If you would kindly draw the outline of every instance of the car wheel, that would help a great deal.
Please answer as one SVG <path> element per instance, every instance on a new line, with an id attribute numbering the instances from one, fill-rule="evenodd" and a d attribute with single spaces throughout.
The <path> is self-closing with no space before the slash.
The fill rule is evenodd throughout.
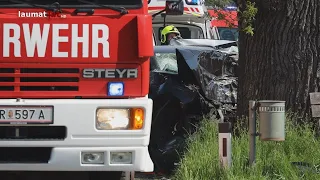
<path id="1" fill-rule="evenodd" d="M 107 180 L 105 179 L 110 180 L 121 180 L 122 172 L 120 171 L 106 171 L 108 172 L 100 171 L 102 172 L 97 171 L 99 172 L 89 172 L 89 180 Z"/>

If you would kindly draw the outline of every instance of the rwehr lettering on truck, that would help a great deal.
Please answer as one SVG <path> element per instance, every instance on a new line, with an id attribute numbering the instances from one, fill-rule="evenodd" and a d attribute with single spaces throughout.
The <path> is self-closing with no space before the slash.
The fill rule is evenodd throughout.
<path id="1" fill-rule="evenodd" d="M 3 39 L 2 43 L 3 51 L 3 57 L 10 57 L 11 52 L 13 52 L 13 57 L 21 57 L 22 50 L 26 52 L 27 57 L 34 57 L 36 52 L 38 57 L 46 57 L 46 52 L 51 50 L 51 57 L 78 57 L 78 44 L 81 43 L 82 45 L 82 49 L 81 58 L 97 58 L 100 53 L 105 58 L 110 58 L 109 51 L 110 51 L 109 46 L 108 37 L 109 39 L 109 27 L 104 24 L 83 24 L 79 26 L 78 24 L 43 24 L 40 28 L 40 24 L 35 23 L 31 25 L 26 23 L 22 23 L 22 25 L 11 23 L 2 23 L 3 35 Z M 60 43 L 68 43 L 70 47 L 68 51 L 60 51 L 59 48 Z M 71 37 L 67 36 L 61 36 L 59 31 L 72 31 Z M 51 48 L 47 50 L 48 44 L 49 32 L 51 35 L 52 42 L 51 44 Z M 103 48 L 102 52 L 98 52 L 98 46 L 101 44 Z M 24 44 L 21 43 L 21 34 L 23 34 Z M 79 29 L 80 27 L 83 35 L 79 36 Z M 10 50 L 10 43 L 13 44 L 13 48 Z M 99 38 L 99 32 L 103 35 Z M 89 26 L 91 30 L 89 35 Z M 10 32 L 12 32 L 12 36 L 10 36 Z M 91 45 L 89 48 L 89 44 Z"/>
<path id="2" fill-rule="evenodd" d="M 80 0 L 58 1 L 53 4 L 47 0 L 34 0 L 30 1 L 20 0 L 19 1 L 0 3 L 0 129 L 4 132 L 0 134 L 0 171 L 74 171 L 84 171 L 88 173 L 91 180 L 106 179 L 120 179 L 122 171 L 132 171 L 149 172 L 153 171 L 153 164 L 148 151 L 151 127 L 152 108 L 153 102 L 148 98 L 149 88 L 150 58 L 153 54 L 152 19 L 147 12 L 147 0 L 120 0 L 114 1 L 106 0 L 90 1 Z M 38 14 L 45 11 L 60 12 L 64 17 L 27 16 L 29 14 Z M 21 18 L 21 11 L 26 15 Z"/>

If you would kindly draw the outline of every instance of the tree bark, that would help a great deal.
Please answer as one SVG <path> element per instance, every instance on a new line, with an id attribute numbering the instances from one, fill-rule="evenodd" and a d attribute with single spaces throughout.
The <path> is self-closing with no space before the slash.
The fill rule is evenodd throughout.
<path id="1" fill-rule="evenodd" d="M 248 104 L 249 100 L 286 100 L 286 110 L 290 110 L 296 112 L 303 117 L 310 113 L 309 93 L 319 91 L 320 65 L 320 31 L 320 0 L 251 0 L 256 3 L 258 10 L 254 24 L 254 35 L 252 36 L 240 31 L 239 40 L 239 73 L 238 106 L 238 116 L 248 116 Z M 245 4 L 244 0 L 237 0 L 241 10 L 243 10 Z M 239 26 L 243 25 L 243 20 L 240 18 Z"/>

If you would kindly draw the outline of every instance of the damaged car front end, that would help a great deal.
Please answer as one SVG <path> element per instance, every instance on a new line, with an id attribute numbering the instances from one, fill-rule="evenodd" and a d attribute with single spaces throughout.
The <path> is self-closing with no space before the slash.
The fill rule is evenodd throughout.
<path id="1" fill-rule="evenodd" d="M 206 115 L 215 116 L 214 118 L 222 120 L 227 120 L 234 116 L 236 105 L 237 96 L 236 92 L 237 88 L 237 79 L 236 74 L 237 64 L 237 60 L 229 54 L 210 47 L 184 46 L 155 46 L 155 55 L 151 58 L 150 87 L 150 92 L 149 97 L 153 99 L 153 113 L 149 151 L 155 166 L 156 171 L 163 171 L 170 174 L 175 168 L 186 146 L 186 138 L 195 131 L 198 124 Z"/>

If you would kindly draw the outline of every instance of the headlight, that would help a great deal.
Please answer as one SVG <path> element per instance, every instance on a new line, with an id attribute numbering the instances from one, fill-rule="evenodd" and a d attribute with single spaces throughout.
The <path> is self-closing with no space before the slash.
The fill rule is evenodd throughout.
<path id="1" fill-rule="evenodd" d="M 130 119 L 130 109 L 98 109 L 97 112 L 97 129 L 102 129 L 100 130 L 107 129 L 127 129 L 129 125 Z"/>
<path id="2" fill-rule="evenodd" d="M 144 109 L 140 108 L 115 109 L 111 109 L 102 108 L 98 109 L 97 108 L 96 117 L 97 115 L 96 122 L 96 128 L 100 130 L 116 130 L 135 129 L 141 129 L 143 128 L 144 118 Z"/>

